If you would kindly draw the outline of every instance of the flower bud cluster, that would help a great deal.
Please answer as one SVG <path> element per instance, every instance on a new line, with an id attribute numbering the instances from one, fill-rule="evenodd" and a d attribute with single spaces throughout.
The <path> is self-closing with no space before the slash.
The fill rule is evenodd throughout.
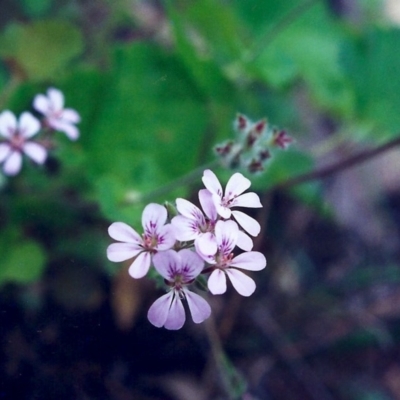
<path id="1" fill-rule="evenodd" d="M 142 278 L 147 274 L 152 265 L 158 274 L 162 275 L 169 291 L 154 302 L 148 312 L 148 319 L 153 325 L 173 330 L 180 329 L 185 321 L 185 313 L 182 300 L 186 300 L 194 323 L 201 323 L 211 315 L 211 309 L 207 301 L 189 288 L 203 273 L 208 275 L 207 286 L 210 293 L 216 295 L 225 293 L 227 289 L 227 277 L 240 295 L 249 296 L 255 291 L 256 285 L 254 281 L 240 270 L 257 271 L 264 269 L 266 265 L 266 258 L 261 252 L 252 251 L 253 245 L 252 236 L 258 236 L 261 227 L 257 221 L 235 207 L 256 208 L 262 207 L 258 194 L 252 192 L 244 193 L 252 183 L 240 173 L 236 173 L 229 179 L 224 192 L 216 175 L 210 170 L 205 170 L 202 178 L 205 188 L 199 191 L 199 200 L 202 210 L 184 198 L 175 199 L 177 214 L 170 219 L 166 207 L 153 203 L 146 205 L 142 215 L 143 235 L 123 222 L 115 222 L 108 229 L 109 235 L 119 242 L 108 245 L 107 256 L 110 261 L 119 262 L 133 259 L 129 268 L 129 274 L 134 278 Z M 237 255 L 234 251 L 236 247 L 243 251 Z"/>
<path id="2" fill-rule="evenodd" d="M 80 116 L 74 109 L 64 108 L 64 95 L 60 90 L 53 88 L 49 88 L 47 92 L 47 96 L 40 94 L 36 95 L 33 102 L 33 106 L 36 111 L 42 115 L 41 121 L 29 112 L 25 111 L 17 118 L 10 110 L 6 110 L 0 113 L 0 161 L 4 174 L 11 176 L 17 175 L 21 169 L 22 166 L 23 154 L 38 164 L 42 164 L 46 161 L 48 150 L 54 146 L 48 136 L 53 131 L 59 131 L 63 132 L 72 140 L 76 140 L 79 136 L 79 131 L 75 125 L 80 122 Z M 42 132 L 42 138 L 37 139 Z"/>
<path id="3" fill-rule="evenodd" d="M 217 145 L 214 149 L 226 167 L 233 169 L 243 168 L 252 173 L 262 172 L 265 168 L 266 164 L 272 157 L 274 149 L 285 149 L 293 142 L 293 138 L 288 135 L 286 131 L 278 129 L 269 125 L 266 119 L 264 119 L 254 122 L 242 114 L 238 114 L 235 120 L 234 125 L 236 133 L 236 139 L 227 141 L 221 144 Z"/>

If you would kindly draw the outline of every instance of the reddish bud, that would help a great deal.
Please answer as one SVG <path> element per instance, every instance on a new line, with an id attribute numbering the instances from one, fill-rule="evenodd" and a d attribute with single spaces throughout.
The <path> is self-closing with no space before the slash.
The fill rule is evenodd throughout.
<path id="1" fill-rule="evenodd" d="M 273 134 L 273 138 L 272 141 L 273 145 L 274 145 L 283 149 L 284 149 L 288 148 L 290 144 L 295 140 L 285 132 L 287 131 L 282 130 L 280 131 L 276 130 Z"/>

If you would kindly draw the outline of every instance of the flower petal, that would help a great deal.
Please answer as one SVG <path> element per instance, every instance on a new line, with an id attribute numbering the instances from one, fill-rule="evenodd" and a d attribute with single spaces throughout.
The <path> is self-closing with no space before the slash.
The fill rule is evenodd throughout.
<path id="1" fill-rule="evenodd" d="M 246 178 L 240 173 L 236 173 L 231 176 L 226 186 L 225 193 L 225 197 L 230 199 L 237 196 L 241 194 L 251 186 L 251 181 L 247 178 Z"/>
<path id="2" fill-rule="evenodd" d="M 128 225 L 122 222 L 116 222 L 111 224 L 108 230 L 110 237 L 121 242 L 132 243 L 139 245 L 143 242 L 141 236 L 132 228 Z"/>
<path id="3" fill-rule="evenodd" d="M 221 198 L 223 193 L 221 184 L 220 183 L 216 175 L 210 170 L 204 170 L 202 180 L 206 188 L 207 189 L 212 193 L 217 195 Z"/>
<path id="4" fill-rule="evenodd" d="M 194 323 L 201 323 L 211 315 L 211 310 L 210 306 L 207 301 L 197 294 L 189 291 L 190 290 L 185 290 L 185 296 L 187 300 L 189 308 Z"/>
<path id="5" fill-rule="evenodd" d="M 107 249 L 107 257 L 110 261 L 115 262 L 119 262 L 124 261 L 130 259 L 134 257 L 144 249 L 139 247 L 135 244 L 127 243 L 114 243 L 109 245 Z"/>
<path id="6" fill-rule="evenodd" d="M 154 326 L 158 327 L 162 327 L 166 322 L 171 304 L 173 293 L 171 290 L 170 292 L 162 296 L 155 301 L 151 306 L 148 311 L 147 316 L 149 320 Z"/>
<path id="7" fill-rule="evenodd" d="M 3 166 L 3 170 L 6 175 L 14 176 L 15 175 L 20 171 L 22 164 L 22 156 L 20 152 L 18 151 L 12 151 L 8 158 L 5 161 Z"/>
<path id="8" fill-rule="evenodd" d="M 198 237 L 200 233 L 199 228 L 196 221 L 185 217 L 181 215 L 172 218 L 171 223 L 174 228 L 176 239 L 180 241 L 189 241 L 193 240 Z"/>
<path id="9" fill-rule="evenodd" d="M 229 268 L 225 270 L 232 284 L 238 293 L 243 296 L 247 297 L 254 293 L 256 286 L 254 280 L 249 277 L 240 271 L 233 268 Z"/>
<path id="10" fill-rule="evenodd" d="M 230 208 L 227 207 L 222 205 L 222 201 L 220 197 L 218 195 L 214 194 L 213 193 L 212 198 L 213 202 L 217 212 L 222 218 L 227 219 L 231 217 L 231 212 Z"/>
<path id="11" fill-rule="evenodd" d="M 226 283 L 226 277 L 224 272 L 220 269 L 217 269 L 213 271 L 209 277 L 208 282 L 207 284 L 208 288 L 212 294 L 216 295 L 225 293 L 227 288 Z"/>
<path id="12" fill-rule="evenodd" d="M 147 273 L 150 267 L 151 261 L 151 256 L 149 252 L 143 251 L 138 255 L 130 266 L 128 270 L 129 274 L 135 279 L 139 279 L 145 276 Z"/>
<path id="13" fill-rule="evenodd" d="M 259 271 L 265 268 L 267 264 L 266 258 L 262 253 L 254 251 L 248 251 L 250 252 L 243 253 L 237 256 L 231 261 L 230 266 L 246 270 L 255 271 Z"/>
<path id="14" fill-rule="evenodd" d="M 253 218 L 242 212 L 236 210 L 232 212 L 233 216 L 240 226 L 251 235 L 253 236 L 257 236 L 260 232 L 261 231 L 261 227 L 259 223 Z"/>
<path id="15" fill-rule="evenodd" d="M 166 224 L 168 225 L 161 226 L 158 231 L 157 240 L 157 244 L 156 249 L 162 251 L 167 250 L 174 246 L 176 239 L 175 228 L 170 224 Z"/>
<path id="16" fill-rule="evenodd" d="M 183 305 L 179 295 L 175 293 L 174 297 L 172 301 L 166 321 L 164 325 L 165 328 L 171 330 L 176 330 L 180 329 L 183 325 L 185 321 L 185 313 Z"/>
<path id="17" fill-rule="evenodd" d="M 144 209 L 142 215 L 142 225 L 146 234 L 152 235 L 158 231 L 165 223 L 167 219 L 167 211 L 165 207 L 161 205 L 154 203 L 149 203 Z"/>
<path id="18" fill-rule="evenodd" d="M 231 220 L 225 221 L 220 221 L 216 222 L 215 230 L 215 234 L 219 250 L 221 252 L 226 255 L 231 253 L 236 245 L 238 237 L 238 227 L 237 223 Z"/>
<path id="19" fill-rule="evenodd" d="M 1 163 L 8 157 L 12 150 L 10 145 L 7 143 L 0 143 L 0 163 Z"/>
<path id="20" fill-rule="evenodd" d="M 173 281 L 176 274 L 181 273 L 181 260 L 176 251 L 172 250 L 165 251 L 156 253 L 153 257 L 153 263 L 155 268 L 159 273 L 162 277 L 169 281 Z"/>
<path id="21" fill-rule="evenodd" d="M 251 192 L 240 195 L 232 201 L 230 206 L 233 207 L 243 207 L 254 208 L 258 208 L 262 207 L 259 197 L 256 193 L 252 192 Z"/>
<path id="22" fill-rule="evenodd" d="M 47 157 L 47 152 L 45 148 L 41 145 L 37 143 L 32 142 L 28 142 L 23 145 L 23 152 L 28 156 L 34 161 L 39 164 L 43 164 L 45 161 Z"/>
<path id="23" fill-rule="evenodd" d="M 34 117 L 31 113 L 27 112 L 23 112 L 20 117 L 19 120 L 19 126 L 18 128 L 21 135 L 25 138 L 29 138 L 35 135 L 40 130 L 41 126 L 39 120 Z"/>
<path id="24" fill-rule="evenodd" d="M 11 111 L 7 110 L 4 110 L 0 115 L 0 134 L 5 137 L 10 139 L 15 132 L 17 128 L 17 120 L 15 116 Z"/>
<path id="25" fill-rule="evenodd" d="M 47 115 L 51 110 L 49 100 L 46 96 L 42 94 L 39 94 L 35 96 L 33 103 L 33 107 L 39 112 L 45 115 Z"/>
<path id="26" fill-rule="evenodd" d="M 209 190 L 205 189 L 201 189 L 198 195 L 201 206 L 206 216 L 212 221 L 216 221 L 217 219 L 217 213 L 212 196 L 212 194 Z"/>
<path id="27" fill-rule="evenodd" d="M 204 267 L 204 262 L 200 256 L 195 252 L 191 250 L 187 249 L 183 249 L 177 253 L 180 259 L 181 271 L 185 282 L 189 282 L 196 278 L 200 274 Z"/>
<path id="28" fill-rule="evenodd" d="M 180 198 L 176 199 L 176 204 L 178 212 L 183 216 L 190 219 L 197 221 L 200 225 L 204 225 L 205 223 L 205 219 L 203 214 L 199 208 L 190 202 L 184 199 Z"/>
<path id="29" fill-rule="evenodd" d="M 63 93 L 59 90 L 55 88 L 50 88 L 47 90 L 47 94 L 51 104 L 51 108 L 55 111 L 59 111 L 63 109 L 64 105 L 64 97 Z"/>
<path id="30" fill-rule="evenodd" d="M 245 251 L 251 251 L 253 247 L 253 242 L 251 238 L 245 233 L 241 230 L 239 230 L 238 233 L 238 238 L 237 243 L 236 245 L 241 249 Z"/>
<path id="31" fill-rule="evenodd" d="M 74 124 L 79 123 L 81 120 L 79 113 L 76 110 L 68 108 L 62 111 L 62 119 L 66 121 L 67 122 Z"/>
<path id="32" fill-rule="evenodd" d="M 202 234 L 197 237 L 195 246 L 200 252 L 201 253 L 205 255 L 214 256 L 217 252 L 218 248 L 217 241 L 215 235 L 210 232 L 209 232 Z"/>
<path id="33" fill-rule="evenodd" d="M 59 118 L 49 117 L 47 120 L 49 125 L 54 129 L 61 132 L 64 132 L 70 140 L 75 140 L 79 138 L 79 129 L 71 123 L 64 120 L 60 120 Z"/>

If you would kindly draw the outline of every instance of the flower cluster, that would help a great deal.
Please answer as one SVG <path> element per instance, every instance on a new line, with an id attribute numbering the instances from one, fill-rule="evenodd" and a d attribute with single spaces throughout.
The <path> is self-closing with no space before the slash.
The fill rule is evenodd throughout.
<path id="1" fill-rule="evenodd" d="M 60 90 L 53 88 L 49 88 L 47 92 L 47 96 L 40 94 L 36 95 L 33 102 L 34 109 L 43 116 L 41 121 L 29 112 L 25 111 L 17 118 L 11 111 L 7 110 L 0 113 L 0 156 L 0 161 L 4 174 L 11 176 L 17 175 L 21 169 L 22 165 L 23 155 L 25 155 L 38 164 L 42 164 L 46 161 L 48 149 L 51 147 L 51 143 L 48 139 L 36 139 L 41 132 L 47 135 L 54 130 L 63 132 L 72 140 L 76 140 L 79 136 L 79 132 L 75 124 L 80 122 L 80 116 L 74 109 L 64 108 L 64 95 Z"/>
<path id="2" fill-rule="evenodd" d="M 244 193 L 250 186 L 251 182 L 240 173 L 235 173 L 229 180 L 224 191 L 215 174 L 210 170 L 205 170 L 202 178 L 205 188 L 199 191 L 199 201 L 202 209 L 181 197 L 176 200 L 177 215 L 169 220 L 167 209 L 162 205 L 151 203 L 146 206 L 142 215 L 143 234 L 141 235 L 128 225 L 122 222 L 115 222 L 108 229 L 109 235 L 118 242 L 108 246 L 107 253 L 109 261 L 118 262 L 133 259 L 129 268 L 129 274 L 134 278 L 144 278 L 152 264 L 170 290 L 153 303 L 148 312 L 148 319 L 153 325 L 173 330 L 180 329 L 185 321 L 185 313 L 182 300 L 186 299 L 194 323 L 201 323 L 211 315 L 211 308 L 205 299 L 188 288 L 202 274 L 209 274 L 207 284 L 209 292 L 215 295 L 222 294 L 227 290 L 227 277 L 240 296 L 249 296 L 255 291 L 256 283 L 240 270 L 257 271 L 264 269 L 266 265 L 266 258 L 261 252 L 252 251 L 253 243 L 251 237 L 259 234 L 260 226 L 257 221 L 243 212 L 235 207 L 256 208 L 262 207 L 258 194 L 252 192 Z M 235 255 L 235 246 L 242 250 L 241 254 Z"/>
<path id="3" fill-rule="evenodd" d="M 220 157 L 224 165 L 231 169 L 244 168 L 252 173 L 260 172 L 264 170 L 266 164 L 272 157 L 274 149 L 287 149 L 294 140 L 288 135 L 286 131 L 278 129 L 269 125 L 266 119 L 253 122 L 242 114 L 238 114 L 235 121 L 234 125 L 237 135 L 236 140 L 230 140 L 216 146 L 215 149 L 216 154 Z"/>

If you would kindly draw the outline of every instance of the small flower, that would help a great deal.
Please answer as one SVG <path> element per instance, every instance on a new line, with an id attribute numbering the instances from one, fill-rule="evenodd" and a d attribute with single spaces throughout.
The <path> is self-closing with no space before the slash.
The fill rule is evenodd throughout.
<path id="1" fill-rule="evenodd" d="M 158 204 L 151 203 L 145 207 L 142 216 L 142 225 L 144 229 L 144 233 L 141 237 L 136 231 L 126 224 L 122 222 L 116 222 L 111 225 L 108 230 L 109 234 L 112 238 L 122 243 L 114 243 L 108 246 L 107 252 L 107 256 L 110 261 L 119 262 L 127 260 L 136 257 L 129 269 L 129 274 L 134 278 L 139 279 L 146 275 L 150 267 L 152 254 L 153 255 L 159 251 L 169 250 L 176 242 L 173 227 L 169 224 L 165 225 L 167 218 L 167 213 L 166 208 Z"/>
<path id="2" fill-rule="evenodd" d="M 257 236 L 261 230 L 259 223 L 254 219 L 239 211 L 232 211 L 231 207 L 243 207 L 256 208 L 263 207 L 257 194 L 253 192 L 241 194 L 250 187 L 251 183 L 249 179 L 245 178 L 241 173 L 235 173 L 229 180 L 226 186 L 225 193 L 223 193 L 222 187 L 216 175 L 210 170 L 205 170 L 202 179 L 205 186 L 212 194 L 212 198 L 218 214 L 225 219 L 229 219 L 233 214 L 233 216 L 243 229 L 253 236 Z"/>
<path id="3" fill-rule="evenodd" d="M 169 292 L 158 299 L 153 303 L 148 312 L 148 319 L 156 327 L 164 327 L 170 330 L 176 330 L 181 328 L 185 321 L 185 311 L 182 303 L 182 299 L 186 298 L 192 318 L 195 323 L 201 323 L 211 315 L 211 309 L 208 303 L 199 295 L 188 290 L 186 286 L 192 283 L 202 270 L 205 262 L 194 252 L 188 249 L 185 249 L 178 252 L 171 250 L 156 254 L 153 258 L 153 262 L 156 270 L 163 276 L 166 282 L 171 288 Z"/>
<path id="4" fill-rule="evenodd" d="M 187 200 L 179 198 L 176 201 L 177 210 L 181 214 L 173 218 L 171 222 L 175 229 L 176 239 L 184 242 L 194 240 L 195 242 L 195 247 L 200 249 L 205 254 L 214 255 L 217 250 L 217 246 L 214 233 L 214 227 L 218 217 L 212 198 L 212 194 L 206 189 L 199 190 L 199 200 L 205 214 L 196 206 Z"/>
<path id="5" fill-rule="evenodd" d="M 201 256 L 212 266 L 213 271 L 208 280 L 208 288 L 212 294 L 222 294 L 226 292 L 226 275 L 238 293 L 243 296 L 250 296 L 255 290 L 256 286 L 254 280 L 237 269 L 242 269 L 252 271 L 259 271 L 265 268 L 266 264 L 266 258 L 262 253 L 254 251 L 246 252 L 234 257 L 232 252 L 237 243 L 239 230 L 237 224 L 233 221 L 218 221 L 215 228 L 215 233 L 218 246 L 218 251 L 214 257 Z"/>
<path id="6" fill-rule="evenodd" d="M 3 167 L 4 174 L 12 176 L 18 174 L 22 165 L 22 152 L 37 163 L 42 165 L 45 161 L 47 156 L 47 150 L 41 145 L 29 139 L 38 133 L 40 129 L 40 123 L 31 113 L 27 112 L 22 113 L 18 121 L 15 116 L 11 111 L 5 110 L 0 115 L 0 134 L 7 140 L 0 142 L 0 163 L 4 162 Z"/>
<path id="7" fill-rule="evenodd" d="M 79 136 L 79 131 L 75 125 L 80 122 L 80 117 L 76 110 L 68 108 L 64 108 L 64 95 L 60 90 L 53 88 L 49 88 L 47 91 L 47 96 L 40 94 L 35 96 L 33 104 L 34 108 L 45 116 L 45 124 L 54 129 L 65 133 L 69 139 L 76 140 Z"/>
<path id="8" fill-rule="evenodd" d="M 294 139 L 290 136 L 288 135 L 286 131 L 282 130 L 275 130 L 273 133 L 272 140 L 272 144 L 282 149 L 286 149 L 288 148 L 290 144 L 294 142 Z"/>

